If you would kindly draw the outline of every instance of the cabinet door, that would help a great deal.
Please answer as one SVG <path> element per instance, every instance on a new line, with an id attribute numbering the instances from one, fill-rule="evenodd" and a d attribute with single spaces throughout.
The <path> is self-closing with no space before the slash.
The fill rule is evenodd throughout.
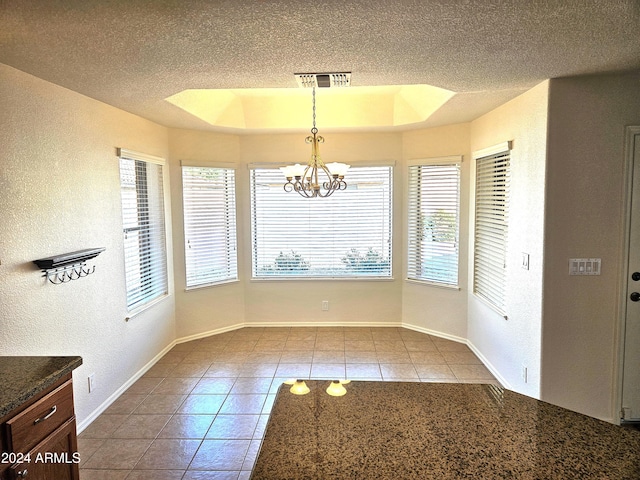
<path id="1" fill-rule="evenodd" d="M 57 429 L 31 450 L 23 463 L 12 465 L 9 470 L 9 479 L 43 480 L 79 480 L 79 473 L 77 447 L 75 416 Z"/>

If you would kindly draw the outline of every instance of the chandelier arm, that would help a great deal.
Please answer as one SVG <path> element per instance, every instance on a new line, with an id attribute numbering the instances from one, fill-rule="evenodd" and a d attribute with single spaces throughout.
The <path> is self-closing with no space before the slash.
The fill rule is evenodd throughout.
<path id="1" fill-rule="evenodd" d="M 326 190 L 339 190 L 339 184 L 338 184 L 333 180 L 326 182 L 323 183 L 323 188 Z"/>
<path id="2" fill-rule="evenodd" d="M 311 190 L 308 183 L 300 183 L 298 187 L 297 192 L 304 196 L 308 198 L 310 198 L 308 192 Z"/>
<path id="3" fill-rule="evenodd" d="M 307 181 L 313 174 L 313 166 L 310 162 L 310 164 L 308 164 L 301 177 L 301 182 L 303 183 Z M 311 174 L 309 174 L 309 172 L 311 169 Z"/>
<path id="4" fill-rule="evenodd" d="M 328 168 L 323 164 L 325 163 L 321 163 L 321 167 L 328 179 L 328 181 L 323 183 L 324 188 L 328 190 L 334 190 L 335 188 L 335 182 L 336 178 L 332 175 Z"/>
<path id="5" fill-rule="evenodd" d="M 298 189 L 297 192 L 300 195 L 306 198 L 312 198 L 316 196 L 313 190 L 303 189 Z"/>
<path id="6" fill-rule="evenodd" d="M 332 195 L 335 191 L 334 189 L 327 189 L 324 194 L 323 194 L 319 192 L 318 195 L 319 196 L 323 198 L 326 198 Z"/>

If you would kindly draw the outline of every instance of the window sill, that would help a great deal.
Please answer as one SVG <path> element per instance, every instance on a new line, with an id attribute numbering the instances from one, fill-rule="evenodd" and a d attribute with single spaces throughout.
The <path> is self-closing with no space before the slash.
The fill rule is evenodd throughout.
<path id="1" fill-rule="evenodd" d="M 376 282 L 394 281 L 394 277 L 316 277 L 311 277 L 290 276 L 286 277 L 252 277 L 250 281 L 255 283 L 268 282 L 303 281 L 317 281 L 324 282 L 328 281 L 332 282 L 341 281 L 353 282 L 353 281 Z"/>
<path id="2" fill-rule="evenodd" d="M 204 289 L 213 287 L 224 286 L 232 284 L 240 283 L 239 279 L 234 279 L 226 280 L 213 283 L 210 283 L 199 285 L 187 287 L 183 291 L 188 292 Z"/>
<path id="3" fill-rule="evenodd" d="M 158 304 L 162 302 L 171 296 L 169 293 L 167 293 L 149 302 L 144 304 L 129 312 L 125 318 L 126 323 L 127 322 L 151 308 Z"/>
<path id="4" fill-rule="evenodd" d="M 459 291 L 462 289 L 457 285 L 450 285 L 422 280 L 421 280 L 407 278 L 404 280 L 408 283 L 416 284 L 426 286 L 440 288 L 450 290 Z"/>

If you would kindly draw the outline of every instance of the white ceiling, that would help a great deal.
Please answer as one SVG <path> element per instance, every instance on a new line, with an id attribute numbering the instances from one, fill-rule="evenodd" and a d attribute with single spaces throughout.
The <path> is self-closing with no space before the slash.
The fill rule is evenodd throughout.
<path id="1" fill-rule="evenodd" d="M 640 69 L 640 0 L 386 0 L 305 2 L 292 0 L 0 0 L 0 62 L 166 126 L 201 129 L 216 128 L 167 102 L 166 98 L 188 89 L 297 88 L 293 73 L 351 71 L 353 86 L 427 84 L 457 92 L 443 107 L 415 128 L 470 121 L 548 78 Z"/>

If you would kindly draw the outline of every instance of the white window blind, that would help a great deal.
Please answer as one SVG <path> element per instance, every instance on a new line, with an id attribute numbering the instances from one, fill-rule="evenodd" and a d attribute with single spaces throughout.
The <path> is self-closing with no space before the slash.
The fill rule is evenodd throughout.
<path id="1" fill-rule="evenodd" d="M 476 159 L 475 235 L 474 252 L 474 293 L 484 299 L 497 308 L 499 312 L 506 315 L 505 295 L 506 279 L 506 256 L 508 223 L 510 150 L 481 157 Z"/>
<path id="2" fill-rule="evenodd" d="M 301 277 L 322 278 L 347 277 L 391 277 L 392 227 L 392 166 L 378 166 L 373 167 L 351 167 L 345 179 L 348 185 L 347 190 L 335 192 L 331 197 L 307 199 L 293 192 L 288 193 L 283 190 L 284 180 L 279 169 L 251 169 L 252 254 L 253 278 Z"/>
<path id="3" fill-rule="evenodd" d="M 129 312 L 159 297 L 168 293 L 165 222 L 164 213 L 163 166 L 158 162 L 163 160 L 131 152 L 119 150 L 121 188 L 127 304 Z"/>
<path id="4" fill-rule="evenodd" d="M 213 284 L 237 279 L 236 207 L 235 198 L 235 170 L 226 168 L 182 166 L 185 243 L 186 279 L 186 288 Z"/>
<path id="5" fill-rule="evenodd" d="M 459 197 L 460 163 L 439 164 L 411 165 L 409 169 L 408 204 L 408 264 L 407 277 L 412 279 L 450 286 L 458 286 L 459 217 Z"/>

